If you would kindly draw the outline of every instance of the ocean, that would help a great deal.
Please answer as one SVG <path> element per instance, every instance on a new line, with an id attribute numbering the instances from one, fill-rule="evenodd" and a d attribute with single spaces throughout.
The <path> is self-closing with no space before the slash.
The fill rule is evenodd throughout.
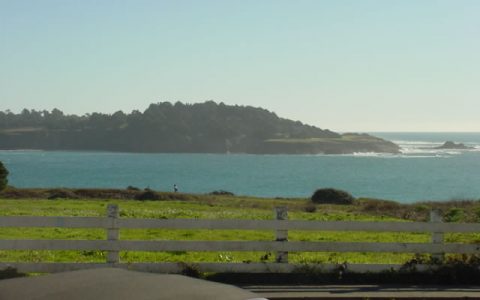
<path id="1" fill-rule="evenodd" d="M 181 192 L 196 193 L 207 193 L 217 190 L 224 190 L 239 195 L 266 197 L 308 197 L 318 188 L 331 187 L 347 190 L 355 196 L 393 200 L 405 203 L 420 201 L 433 201 L 480 199 L 480 133 L 388 133 L 376 132 L 371 134 L 393 141 L 402 147 L 402 153 L 397 155 L 368 153 L 361 153 L 350 155 L 259 155 L 237 154 L 153 154 L 97 152 L 41 151 L 26 150 L 0 151 L 0 159 L 10 171 L 9 184 L 18 187 L 123 188 L 131 186 L 167 191 L 172 191 L 175 183 Z M 475 148 L 471 150 L 438 150 L 433 148 L 448 140 L 464 143 Z"/>

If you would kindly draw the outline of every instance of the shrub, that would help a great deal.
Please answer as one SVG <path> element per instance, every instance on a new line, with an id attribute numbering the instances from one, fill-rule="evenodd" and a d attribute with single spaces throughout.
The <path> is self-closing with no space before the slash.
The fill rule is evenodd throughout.
<path id="1" fill-rule="evenodd" d="M 419 204 L 414 207 L 414 211 L 420 213 L 426 213 L 430 212 L 431 208 L 428 206 L 424 204 Z"/>
<path id="2" fill-rule="evenodd" d="M 57 199 L 77 199 L 80 197 L 73 192 L 73 191 L 66 189 L 55 189 L 49 191 L 50 195 L 49 193 L 48 199 L 52 199 L 50 200 Z"/>
<path id="3" fill-rule="evenodd" d="M 149 189 L 135 196 L 135 199 L 138 200 L 160 200 L 161 198 L 157 193 Z"/>
<path id="4" fill-rule="evenodd" d="M 311 202 L 306 203 L 303 209 L 304 211 L 309 213 L 313 213 L 317 211 L 317 207 L 316 207 L 315 203 Z"/>
<path id="5" fill-rule="evenodd" d="M 460 208 L 452 208 L 445 214 L 444 219 L 444 221 L 447 222 L 458 222 L 464 219 L 464 210 Z"/>
<path id="6" fill-rule="evenodd" d="M 181 263 L 180 262 L 181 269 L 182 267 L 180 274 L 186 276 L 196 278 L 202 278 L 202 274 L 203 275 L 200 271 L 198 265 L 193 264 Z"/>
<path id="7" fill-rule="evenodd" d="M 345 204 L 343 205 L 353 204 L 355 199 L 352 195 L 345 191 L 331 188 L 325 188 L 321 189 L 317 189 L 311 197 L 312 202 L 319 204 Z"/>
<path id="8" fill-rule="evenodd" d="M 4 190 L 6 188 L 8 183 L 8 179 L 7 178 L 9 173 L 7 169 L 5 167 L 1 161 L 0 162 L 0 191 Z"/>
<path id="9" fill-rule="evenodd" d="M 477 208 L 474 213 L 475 213 L 476 218 L 476 222 L 480 222 L 480 208 Z"/>
<path id="10" fill-rule="evenodd" d="M 138 191 L 119 189 L 105 189 L 98 188 L 94 189 L 78 189 L 72 190 L 79 198 L 100 199 L 133 199 L 138 193 Z"/>
<path id="11" fill-rule="evenodd" d="M 231 196 L 234 196 L 234 193 L 228 191 L 222 190 L 216 190 L 208 194 L 213 195 Z"/>
<path id="12" fill-rule="evenodd" d="M 133 186 L 129 185 L 126 189 L 129 191 L 140 191 L 140 188 Z"/>

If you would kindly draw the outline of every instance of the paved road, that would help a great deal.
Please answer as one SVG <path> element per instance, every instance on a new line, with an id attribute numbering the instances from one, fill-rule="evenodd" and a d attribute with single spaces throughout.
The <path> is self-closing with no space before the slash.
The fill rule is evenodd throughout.
<path id="1" fill-rule="evenodd" d="M 111 300 L 223 300 L 240 300 L 255 299 L 260 300 L 257 294 L 232 286 L 195 279 L 179 275 L 175 275 L 144 273 L 112 268 L 103 268 L 52 274 L 40 276 L 0 280 L 0 300 Z"/>
<path id="2" fill-rule="evenodd" d="M 169 299 L 182 300 L 190 299 L 201 300 L 235 300 L 258 299 L 264 297 L 273 300 L 281 300 L 348 299 L 480 299 L 480 286 L 459 286 L 455 287 L 427 286 L 398 286 L 356 285 L 294 286 L 248 286 L 243 290 L 237 287 L 190 278 L 178 275 L 155 274 L 129 271 L 120 269 L 105 268 L 53 274 L 35 277 L 0 280 L 0 300 L 27 300 L 31 299 L 40 300 L 83 300 L 88 299 L 101 300 L 106 299 L 125 300 L 129 299 L 142 300 L 165 300 Z"/>
<path id="3" fill-rule="evenodd" d="M 319 299 L 412 299 L 480 299 L 480 286 L 449 286 L 445 287 L 439 286 L 389 286 L 367 285 L 345 285 L 341 286 L 335 285 L 327 285 L 325 286 L 245 286 L 244 288 L 271 300 L 275 300 L 306 299 L 310 300 Z"/>

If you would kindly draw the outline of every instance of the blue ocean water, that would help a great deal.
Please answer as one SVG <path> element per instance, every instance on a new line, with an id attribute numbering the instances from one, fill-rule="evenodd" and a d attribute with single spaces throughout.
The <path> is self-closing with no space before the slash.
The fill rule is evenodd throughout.
<path id="1" fill-rule="evenodd" d="M 257 155 L 235 154 L 151 154 L 91 152 L 39 151 L 24 150 L 20 151 L 0 151 L 0 158 L 10 171 L 10 184 L 19 187 L 53 187 L 124 188 L 130 185 L 142 188 L 147 187 L 171 192 L 175 183 L 182 192 L 207 193 L 216 190 L 226 190 L 239 195 L 274 197 L 309 197 L 316 188 L 333 187 L 347 190 L 357 197 L 369 197 L 394 200 L 406 203 L 427 200 L 480 199 L 480 133 L 373 133 L 374 135 L 394 141 L 402 147 L 402 154 L 396 155 L 367 153 L 350 155 Z M 441 144 L 447 140 L 464 143 L 476 148 L 472 150 L 437 150 L 432 148 Z"/>

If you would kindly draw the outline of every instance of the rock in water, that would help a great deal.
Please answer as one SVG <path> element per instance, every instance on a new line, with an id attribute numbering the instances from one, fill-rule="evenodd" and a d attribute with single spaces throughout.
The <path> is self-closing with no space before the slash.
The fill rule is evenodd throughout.
<path id="1" fill-rule="evenodd" d="M 434 148 L 437 149 L 459 149 L 464 150 L 469 149 L 473 149 L 473 147 L 466 146 L 465 144 L 461 143 L 455 143 L 452 141 L 447 141 L 442 145 Z"/>

